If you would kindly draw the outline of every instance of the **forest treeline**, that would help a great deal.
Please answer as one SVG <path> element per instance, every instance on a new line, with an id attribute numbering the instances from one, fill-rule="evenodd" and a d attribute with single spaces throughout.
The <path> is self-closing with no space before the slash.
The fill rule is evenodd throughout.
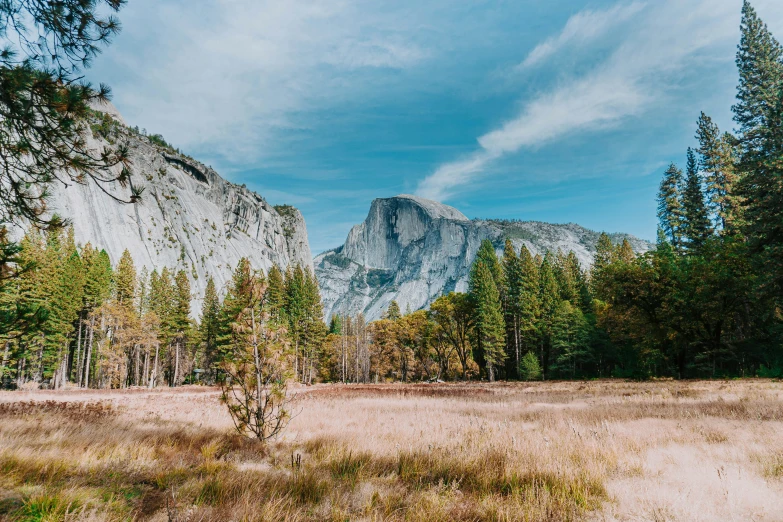
<path id="1" fill-rule="evenodd" d="M 284 273 L 274 266 L 267 276 L 253 270 L 246 259 L 241 260 L 223 300 L 212 278 L 208 279 L 199 321 L 192 319 L 191 304 L 193 297 L 187 272 L 168 270 L 138 271 L 127 249 L 113 267 L 108 254 L 87 244 L 83 248 L 75 245 L 73 229 L 51 228 L 45 231 L 33 227 L 20 243 L 16 262 L 19 273 L 0 288 L 0 341 L 3 345 L 0 375 L 8 386 L 23 386 L 29 382 L 59 389 L 69 383 L 81 387 L 120 388 L 131 386 L 173 386 L 196 382 L 215 382 L 220 365 L 236 343 L 238 322 L 250 303 L 271 310 L 272 321 L 286 336 L 294 348 L 293 375 L 309 383 L 315 374 L 314 341 L 325 332 L 317 286 L 311 272 L 294 266 Z M 248 292 L 255 280 L 264 281 L 264 300 L 256 303 Z"/>
<path id="2" fill-rule="evenodd" d="M 218 383 L 247 345 L 275 359 L 275 376 L 303 382 L 372 382 L 453 379 L 563 379 L 605 377 L 678 377 L 783 376 L 783 49 L 748 2 L 744 2 L 737 60 L 739 80 L 733 132 L 722 130 L 704 112 L 697 118 L 693 147 L 686 150 L 683 169 L 673 163 L 664 171 L 658 196 L 659 233 L 656 249 L 637 256 L 627 241 L 615 245 L 605 233 L 600 236 L 591 268 L 582 267 L 574 253 L 551 252 L 535 256 L 526 248 L 482 242 L 470 272 L 468 292 L 439 296 L 427 310 L 402 312 L 394 301 L 380 320 L 369 323 L 361 316 L 335 316 L 325 325 L 315 275 L 300 266 L 261 272 L 242 259 L 226 288 L 218 289 L 210 278 L 200 311 L 192 314 L 189 275 L 184 271 L 137 271 L 127 251 L 114 267 L 106 253 L 90 245 L 76 246 L 73 231 L 57 226 L 30 229 L 19 245 L 8 240 L 6 229 L 0 229 L 0 340 L 2 347 L 0 378 L 7 385 L 43 384 L 56 388 L 70 384 L 82 387 L 175 386 L 192 382 Z"/>

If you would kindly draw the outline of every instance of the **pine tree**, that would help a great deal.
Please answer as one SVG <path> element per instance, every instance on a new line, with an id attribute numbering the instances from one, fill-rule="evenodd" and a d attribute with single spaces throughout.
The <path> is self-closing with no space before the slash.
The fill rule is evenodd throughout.
<path id="1" fill-rule="evenodd" d="M 204 300 L 202 304 L 201 319 L 199 327 L 200 340 L 203 348 L 204 358 L 203 367 L 213 373 L 214 369 L 214 365 L 217 359 L 217 339 L 219 331 L 220 309 L 221 305 L 220 301 L 213 278 L 209 277 L 205 291 Z"/>
<path id="2" fill-rule="evenodd" d="M 659 226 L 676 251 L 682 248 L 685 222 L 681 193 L 682 181 L 682 172 L 673 162 L 666 171 L 660 185 L 658 199 L 658 210 Z M 611 241 L 605 233 L 599 240 L 599 252 L 602 247 L 606 252 L 606 240 L 611 248 Z M 601 262 L 597 258 L 596 263 Z M 604 245 L 600 244 L 603 239 Z"/>
<path id="3" fill-rule="evenodd" d="M 711 118 L 702 112 L 697 123 L 697 130 L 696 137 L 699 143 L 698 153 L 700 158 L 700 168 L 706 173 L 706 195 L 709 202 L 708 209 L 712 216 L 716 227 L 725 233 L 735 233 L 741 220 L 741 207 L 742 201 L 738 194 L 738 177 L 735 167 L 734 143 L 736 139 L 728 133 L 721 135 L 718 126 L 712 122 Z"/>
<path id="4" fill-rule="evenodd" d="M 522 343 L 520 326 L 523 303 L 522 298 L 523 277 L 521 262 L 515 251 L 511 240 L 507 239 L 505 243 L 503 261 L 503 268 L 506 284 L 506 299 L 504 311 L 506 330 L 508 360 L 513 363 L 513 374 L 518 377 Z"/>
<path id="5" fill-rule="evenodd" d="M 560 299 L 571 302 L 575 306 L 579 306 L 581 299 L 581 294 L 580 290 L 582 282 L 582 274 L 578 259 L 572 251 L 566 256 L 560 250 L 555 257 L 555 274 L 560 290 Z"/>
<path id="6" fill-rule="evenodd" d="M 274 264 L 268 272 L 267 280 L 268 288 L 265 294 L 266 307 L 269 311 L 271 319 L 278 324 L 282 324 L 286 322 L 285 312 L 286 298 L 286 292 L 284 276 L 281 270 Z"/>
<path id="7" fill-rule="evenodd" d="M 537 327 L 539 333 L 540 345 L 540 356 L 542 363 L 542 371 L 545 378 L 548 376 L 552 344 L 553 326 L 557 310 L 560 303 L 560 290 L 555 273 L 553 256 L 548 252 L 544 258 L 539 271 L 539 296 L 540 308 L 539 321 Z"/>
<path id="8" fill-rule="evenodd" d="M 95 337 L 96 323 L 95 310 L 102 306 L 111 294 L 112 280 L 112 266 L 108 255 L 105 250 L 95 251 L 88 242 L 83 251 L 83 261 L 85 268 L 85 279 L 81 320 L 84 324 L 82 349 L 77 355 L 77 384 L 81 387 L 89 387 L 93 366 L 94 353 L 93 348 Z"/>
<path id="9" fill-rule="evenodd" d="M 396 300 L 392 300 L 383 317 L 383 318 L 395 321 L 402 317 L 401 311 L 399 305 Z"/>
<path id="10" fill-rule="evenodd" d="M 298 380 L 304 367 L 304 358 L 303 353 L 308 310 L 307 305 L 305 282 L 305 273 L 301 266 L 297 265 L 296 267 L 289 267 L 286 273 L 286 314 L 288 318 L 288 331 L 294 350 L 294 376 Z"/>
<path id="11" fill-rule="evenodd" d="M 171 273 L 167 267 L 164 267 L 159 276 L 156 270 L 152 271 L 150 283 L 150 305 L 151 309 L 159 319 L 160 324 L 159 340 L 163 346 L 168 346 L 176 333 L 176 326 L 174 323 L 174 295 L 175 291 Z"/>
<path id="12" fill-rule="evenodd" d="M 342 335 L 343 329 L 342 324 L 342 320 L 339 314 L 333 314 L 329 326 L 329 333 L 335 335 Z"/>
<path id="13" fill-rule="evenodd" d="M 86 138 L 83 123 L 92 116 L 91 103 L 107 100 L 109 88 L 102 85 L 97 91 L 83 79 L 91 60 L 121 27 L 113 15 L 126 2 L 115 0 L 103 0 L 46 2 L 21 0 L 5 0 L 0 3 L 0 48 L 0 150 L 3 156 L 0 165 L 0 223 L 29 223 L 46 228 L 63 226 L 62 220 L 46 212 L 50 186 L 57 181 L 67 186 L 95 181 L 100 189 L 115 180 L 124 187 L 130 180 L 129 147 L 121 145 L 99 150 Z M 135 201 L 140 193 L 133 190 L 128 201 Z"/>
<path id="14" fill-rule="evenodd" d="M 478 344 L 481 348 L 488 378 L 492 382 L 495 378 L 496 370 L 504 361 L 506 357 L 505 350 L 505 327 L 502 306 L 498 290 L 490 268 L 482 260 L 477 260 L 473 273 L 471 284 L 471 292 L 476 311 L 475 328 Z"/>
<path id="15" fill-rule="evenodd" d="M 761 150 L 757 155 L 758 161 L 755 169 L 747 174 L 743 182 L 743 191 L 747 196 L 745 214 L 747 223 L 745 229 L 759 278 L 761 296 L 772 297 L 779 310 L 783 303 L 783 89 L 776 105 L 769 113 L 769 120 L 771 127 L 765 131 Z"/>
<path id="16" fill-rule="evenodd" d="M 64 246 L 64 253 L 63 286 L 67 299 L 63 304 L 64 308 L 63 313 L 65 320 L 69 322 L 67 346 L 64 350 L 63 360 L 58 380 L 56 384 L 58 387 L 64 385 L 70 378 L 74 367 L 77 363 L 76 358 L 80 337 L 76 336 L 76 344 L 71 343 L 75 332 L 80 332 L 82 326 L 80 321 L 85 289 L 85 267 L 75 243 L 73 228 L 69 228 Z"/>
<path id="17" fill-rule="evenodd" d="M 327 333 L 326 327 L 323 321 L 323 310 L 317 280 L 310 270 L 305 269 L 304 295 L 306 312 L 303 335 L 303 344 L 305 359 L 303 363 L 303 382 L 311 384 L 316 375 L 320 352 Z M 369 367 L 365 376 L 369 377 Z M 364 321 L 362 317 L 362 324 L 364 328 Z"/>
<path id="18" fill-rule="evenodd" d="M 756 268 L 760 276 L 760 295 L 772 297 L 779 307 L 783 301 L 783 207 L 783 166 L 780 161 L 783 156 L 783 70 L 783 49 L 747 1 L 743 5 L 742 36 L 737 56 L 740 79 L 737 96 L 739 103 L 732 107 L 735 121 L 739 124 L 740 172 L 742 176 L 739 193 L 744 197 L 744 231 L 748 239 Z"/>
<path id="19" fill-rule="evenodd" d="M 475 259 L 474 264 L 480 262 L 484 264 L 490 271 L 497 288 L 502 302 L 505 297 L 505 290 L 506 284 L 502 266 L 498 258 L 494 247 L 492 243 L 489 239 L 483 239 L 480 245 Z"/>
<path id="20" fill-rule="evenodd" d="M 744 166 L 743 170 L 750 170 L 749 163 L 753 163 L 753 156 L 763 148 L 763 131 L 772 127 L 768 110 L 776 105 L 783 78 L 783 49 L 780 44 L 769 31 L 765 23 L 760 19 L 748 0 L 743 2 L 741 29 L 741 39 L 736 58 L 740 78 L 737 95 L 738 103 L 733 106 L 734 120 L 739 126 L 741 147 L 743 152 L 742 162 Z"/>
<path id="21" fill-rule="evenodd" d="M 182 372 L 186 356 L 186 348 L 191 329 L 190 316 L 191 291 L 190 284 L 187 274 L 184 270 L 179 270 L 176 275 L 174 281 L 171 320 L 170 325 L 173 336 L 172 340 L 174 345 L 173 363 L 171 374 L 171 385 L 176 386 L 181 383 Z"/>
<path id="22" fill-rule="evenodd" d="M 218 332 L 216 338 L 216 342 L 218 349 L 218 362 L 221 362 L 232 348 L 234 341 L 234 330 L 233 326 L 236 317 L 240 316 L 242 312 L 252 306 L 253 300 L 252 290 L 255 280 L 255 275 L 248 258 L 241 258 L 238 263 L 232 275 L 232 280 L 222 304 L 219 317 Z"/>
<path id="23" fill-rule="evenodd" d="M 121 306 L 125 306 L 130 309 L 135 307 L 134 300 L 136 296 L 137 286 L 137 275 L 134 263 L 130 253 L 126 248 L 123 253 L 117 266 L 116 270 L 113 274 L 113 278 L 115 298 Z"/>
<path id="24" fill-rule="evenodd" d="M 521 274 L 519 320 L 520 340 L 524 351 L 535 350 L 538 345 L 538 323 L 541 313 L 541 305 L 539 284 L 540 280 L 539 267 L 527 248 L 523 246 L 520 251 L 520 268 Z"/>
<path id="25" fill-rule="evenodd" d="M 712 233 L 709 217 L 702 188 L 702 182 L 693 150 L 688 148 L 685 186 L 682 195 L 682 204 L 684 220 L 684 237 L 687 241 L 688 250 L 698 251 Z"/>
<path id="26" fill-rule="evenodd" d="M 627 239 L 623 239 L 623 241 L 616 250 L 616 256 L 617 260 L 623 263 L 628 264 L 632 263 L 637 257 L 630 243 Z"/>

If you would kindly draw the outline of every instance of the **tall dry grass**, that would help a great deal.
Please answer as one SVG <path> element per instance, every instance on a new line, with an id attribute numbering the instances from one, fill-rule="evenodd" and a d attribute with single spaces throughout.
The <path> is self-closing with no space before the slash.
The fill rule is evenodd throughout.
<path id="1" fill-rule="evenodd" d="M 282 439 L 264 447 L 231 433 L 231 423 L 213 389 L 187 388 L 172 391 L 90 392 L 0 392 L 0 520 L 317 520 L 462 521 L 563 520 L 783 520 L 783 385 L 770 381 L 633 383 L 608 381 L 579 383 L 318 386 L 300 390 L 300 410 Z"/>

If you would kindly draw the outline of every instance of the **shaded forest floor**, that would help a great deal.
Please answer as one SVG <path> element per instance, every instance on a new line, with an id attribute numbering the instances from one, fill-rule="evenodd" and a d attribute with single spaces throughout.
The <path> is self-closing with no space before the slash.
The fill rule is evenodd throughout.
<path id="1" fill-rule="evenodd" d="M 185 521 L 236 520 L 342 521 L 353 520 L 476 521 L 547 520 L 642 521 L 783 520 L 783 383 L 765 380 L 631 383 L 619 381 L 534 383 L 383 385 L 322 385 L 297 389 L 297 414 L 282 439 L 265 448 L 235 435 L 215 389 L 188 387 L 171 390 L 0 392 L 0 520 L 168 520 Z"/>

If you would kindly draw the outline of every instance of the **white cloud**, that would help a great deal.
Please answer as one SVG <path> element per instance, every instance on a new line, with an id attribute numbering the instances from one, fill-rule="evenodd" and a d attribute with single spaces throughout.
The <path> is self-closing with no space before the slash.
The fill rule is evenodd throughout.
<path id="1" fill-rule="evenodd" d="M 412 68 L 429 57 L 410 34 L 402 34 L 398 22 L 404 13 L 391 12 L 380 17 L 369 3 L 352 0 L 206 0 L 194 3 L 177 0 L 136 0 L 121 12 L 124 29 L 117 41 L 97 61 L 93 76 L 110 82 L 115 88 L 114 101 L 129 122 L 163 134 L 168 140 L 187 150 L 207 145 L 216 155 L 251 163 L 283 147 L 278 141 L 281 129 L 306 128 L 308 124 L 300 115 L 349 99 L 367 85 L 373 70 Z"/>
<path id="2" fill-rule="evenodd" d="M 467 183 L 475 177 L 478 173 L 482 172 L 487 164 L 497 157 L 497 154 L 485 149 L 476 152 L 464 159 L 442 165 L 432 174 L 423 180 L 418 186 L 415 194 L 429 199 L 438 200 L 447 199 L 452 193 L 452 189 Z"/>
<path id="3" fill-rule="evenodd" d="M 548 58 L 567 46 L 574 44 L 584 44 L 605 34 L 608 30 L 625 22 L 631 18 L 644 8 L 645 4 L 641 2 L 635 2 L 628 4 L 618 4 L 608 9 L 599 11 L 587 10 L 580 11 L 569 19 L 560 33 L 549 38 L 535 47 L 518 67 L 524 68 L 533 66 Z"/>
<path id="4" fill-rule="evenodd" d="M 739 37 L 739 7 L 732 0 L 700 0 L 696 2 L 665 0 L 650 6 L 628 31 L 624 39 L 608 57 L 583 76 L 566 80 L 524 103 L 519 113 L 500 126 L 477 139 L 479 147 L 469 160 L 461 159 L 442 165 L 419 183 L 417 194 L 434 199 L 446 199 L 482 174 L 493 160 L 522 149 L 540 146 L 569 134 L 617 125 L 627 118 L 640 116 L 666 100 L 666 94 L 688 66 L 694 64 L 716 49 L 722 59 L 731 60 L 732 49 Z M 565 29 L 558 37 L 546 41 L 536 55 L 538 60 L 564 46 L 577 44 L 582 39 L 572 36 L 564 37 Z M 595 12 L 588 15 L 576 15 L 566 24 L 574 26 L 566 33 L 573 36 L 590 19 L 597 20 Z M 603 13 L 612 12 L 621 8 L 617 7 Z M 610 25 L 603 23 L 603 29 L 607 30 Z"/>

